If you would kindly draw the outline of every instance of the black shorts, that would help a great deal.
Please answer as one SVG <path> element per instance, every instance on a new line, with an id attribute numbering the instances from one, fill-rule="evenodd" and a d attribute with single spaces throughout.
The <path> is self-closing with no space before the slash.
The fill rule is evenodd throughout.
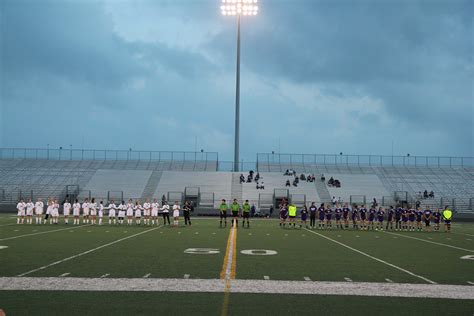
<path id="1" fill-rule="evenodd" d="M 430 226 L 430 220 L 425 220 L 424 223 L 425 221 L 425 226 L 428 226 L 426 227 Z"/>
<path id="2" fill-rule="evenodd" d="M 445 220 L 445 224 L 450 224 L 451 222 L 451 220 Z"/>
<path id="3" fill-rule="evenodd" d="M 243 218 L 249 218 L 250 216 L 250 212 L 243 212 Z"/>
<path id="4" fill-rule="evenodd" d="M 222 219 L 223 218 L 227 218 L 227 212 L 223 211 L 224 212 L 220 212 L 220 218 Z"/>
<path id="5" fill-rule="evenodd" d="M 289 219 L 295 219 L 297 217 L 295 216 L 289 216 Z"/>
<path id="6" fill-rule="evenodd" d="M 238 218 L 238 212 L 232 212 L 232 217 L 236 218 L 237 216 Z"/>

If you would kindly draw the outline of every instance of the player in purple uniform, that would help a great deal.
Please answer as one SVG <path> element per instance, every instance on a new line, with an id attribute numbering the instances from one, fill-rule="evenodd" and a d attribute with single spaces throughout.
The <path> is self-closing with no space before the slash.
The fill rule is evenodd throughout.
<path id="1" fill-rule="evenodd" d="M 319 222 L 319 229 L 323 229 L 324 227 L 325 214 L 325 210 L 324 203 L 321 203 L 320 207 L 318 208 Z"/>
<path id="2" fill-rule="evenodd" d="M 381 207 L 379 207 L 379 210 L 377 212 L 377 225 L 376 230 L 383 230 L 383 225 L 385 210 Z"/>
<path id="3" fill-rule="evenodd" d="M 351 217 L 354 229 L 358 229 L 358 220 L 359 216 L 358 212 L 359 212 L 358 208 L 356 204 L 355 203 L 352 207 Z"/>
<path id="4" fill-rule="evenodd" d="M 336 203 L 335 214 L 336 223 L 336 227 L 342 229 L 341 216 L 342 218 L 342 209 L 340 208 L 339 203 Z"/>
<path id="5" fill-rule="evenodd" d="M 308 209 L 306 205 L 304 205 L 300 212 L 301 212 L 301 217 L 300 228 L 302 228 L 303 224 L 304 224 L 306 228 L 308 228 L 307 221 Z"/>
<path id="6" fill-rule="evenodd" d="M 414 231 L 415 229 L 416 211 L 415 209 L 411 208 L 408 211 L 409 229 L 410 231 Z"/>
<path id="7" fill-rule="evenodd" d="M 425 231 L 431 231 L 430 222 L 431 222 L 432 214 L 431 209 L 430 211 L 429 205 L 423 213 L 423 218 L 425 225 Z"/>
<path id="8" fill-rule="evenodd" d="M 310 226 L 313 230 L 315 228 L 316 216 L 317 210 L 317 206 L 316 208 L 315 202 L 312 202 L 312 203 L 309 209 L 310 215 Z"/>
<path id="9" fill-rule="evenodd" d="M 348 203 L 346 203 L 344 204 L 343 213 L 344 226 L 347 230 L 349 227 L 349 215 L 350 209 Z"/>
<path id="10" fill-rule="evenodd" d="M 367 216 L 367 210 L 363 204 L 359 211 L 360 213 L 360 225 L 362 230 L 368 229 L 367 228 L 367 220 L 366 222 Z"/>
<path id="11" fill-rule="evenodd" d="M 416 227 L 417 231 L 422 231 L 422 224 L 423 210 L 422 212 L 421 208 L 418 208 L 415 213 L 416 217 Z"/>
<path id="12" fill-rule="evenodd" d="M 280 226 L 285 227 L 287 218 L 288 216 L 288 207 L 286 203 L 281 203 L 280 206 Z"/>
<path id="13" fill-rule="evenodd" d="M 437 208 L 435 212 L 434 211 L 432 215 L 433 219 L 435 226 L 434 224 L 434 229 L 435 231 L 439 231 L 440 225 L 441 214 L 439 208 Z"/>
<path id="14" fill-rule="evenodd" d="M 406 231 L 407 229 L 408 231 L 408 218 L 409 214 L 408 213 L 408 209 L 406 208 L 402 208 L 401 212 L 402 224 L 402 229 Z"/>
<path id="15" fill-rule="evenodd" d="M 401 207 L 397 207 L 395 211 L 395 229 L 396 231 L 400 230 L 401 232 L 402 228 L 402 214 L 403 208 Z"/>
<path id="16" fill-rule="evenodd" d="M 387 219 L 386 230 L 388 230 L 390 225 L 390 230 L 393 230 L 393 217 L 395 213 L 393 206 L 390 206 L 390 210 L 389 208 L 387 215 Z"/>
<path id="17" fill-rule="evenodd" d="M 327 229 L 332 228 L 332 213 L 333 211 L 330 205 L 328 204 L 325 210 L 326 220 L 326 227 Z"/>
<path id="18" fill-rule="evenodd" d="M 370 229 L 374 230 L 374 224 L 376 213 L 377 212 L 375 208 L 376 207 L 371 207 L 369 211 L 368 220 L 368 230 Z"/>

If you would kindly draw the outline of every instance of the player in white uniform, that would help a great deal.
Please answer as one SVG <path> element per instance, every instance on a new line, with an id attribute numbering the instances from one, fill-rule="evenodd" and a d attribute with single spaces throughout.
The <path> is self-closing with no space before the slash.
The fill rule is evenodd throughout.
<path id="1" fill-rule="evenodd" d="M 178 227 L 179 223 L 179 221 L 180 209 L 181 209 L 178 201 L 175 201 L 175 204 L 173 206 L 173 223 L 174 227 Z"/>
<path id="2" fill-rule="evenodd" d="M 42 217 L 44 205 L 41 199 L 39 199 L 35 204 L 36 223 L 37 224 L 41 224 L 42 222 Z"/>
<path id="3" fill-rule="evenodd" d="M 158 220 L 158 216 L 159 202 L 158 204 L 157 199 L 154 199 L 153 203 L 151 205 L 152 210 L 151 208 L 152 225 L 154 225 L 156 220 L 156 224 L 158 225 L 159 224 Z"/>
<path id="4" fill-rule="evenodd" d="M 26 202 L 26 208 L 27 224 L 32 224 L 32 220 L 34 208 L 35 206 L 31 199 L 29 199 L 27 204 Z"/>
<path id="5" fill-rule="evenodd" d="M 133 223 L 133 215 L 134 207 L 132 201 L 132 199 L 129 199 L 128 204 L 127 202 L 126 208 L 127 224 L 130 225 Z"/>
<path id="6" fill-rule="evenodd" d="M 103 216 L 103 212 L 104 208 L 103 201 L 100 201 L 98 213 L 99 221 L 99 223 L 97 224 L 102 225 Z"/>
<path id="7" fill-rule="evenodd" d="M 63 210 L 64 220 L 65 224 L 68 224 L 69 220 L 69 217 L 71 209 L 71 204 L 68 199 L 66 199 L 64 204 L 63 205 Z"/>
<path id="8" fill-rule="evenodd" d="M 109 210 L 108 214 L 109 220 L 109 224 L 112 224 L 112 222 L 115 224 L 117 224 L 116 211 L 116 206 L 113 200 L 112 199 L 107 207 L 108 211 Z"/>
<path id="9" fill-rule="evenodd" d="M 73 224 L 76 225 L 76 224 L 79 225 L 80 223 L 80 213 L 81 205 L 78 200 L 79 199 L 76 199 L 74 204 L 73 205 L 73 212 L 74 220 Z"/>
<path id="10" fill-rule="evenodd" d="M 170 225 L 169 212 L 170 208 L 167 202 L 168 201 L 163 201 L 163 204 L 161 208 L 164 224 L 162 225 L 166 225 L 166 221 L 168 221 L 168 225 Z"/>
<path id="11" fill-rule="evenodd" d="M 89 223 L 89 212 L 90 214 L 89 202 L 87 198 L 86 198 L 83 203 L 82 205 L 83 213 L 83 223 Z"/>
<path id="12" fill-rule="evenodd" d="M 53 224 L 58 224 L 59 222 L 59 205 L 57 201 L 58 200 L 54 200 L 52 206 L 52 210 L 51 214 L 52 216 L 52 220 Z"/>
<path id="13" fill-rule="evenodd" d="M 136 201 L 134 209 L 135 209 L 135 220 L 137 225 L 140 225 L 141 223 L 141 211 L 143 208 L 141 204 L 140 205 L 140 201 Z"/>
<path id="14" fill-rule="evenodd" d="M 91 218 L 91 222 L 94 226 L 96 224 L 97 210 L 97 205 L 95 201 L 95 198 L 92 198 L 90 203 L 89 204 Z"/>
<path id="15" fill-rule="evenodd" d="M 150 222 L 151 206 L 150 201 L 149 199 L 146 199 L 145 203 L 143 204 L 143 208 L 144 224 L 149 226 Z"/>
<path id="16" fill-rule="evenodd" d="M 47 204 L 47 208 L 46 210 L 44 224 L 48 224 L 47 223 L 48 218 L 51 225 L 52 223 L 52 218 L 53 200 L 50 198 L 49 197 Z"/>
<path id="17" fill-rule="evenodd" d="M 125 216 L 126 205 L 124 201 L 122 201 L 120 205 L 118 207 L 118 220 L 119 224 L 123 224 L 123 223 Z"/>
<path id="18" fill-rule="evenodd" d="M 24 199 L 20 199 L 20 200 L 16 207 L 18 212 L 17 213 L 17 224 L 22 224 L 24 223 L 25 213 L 26 203 L 22 200 Z"/>

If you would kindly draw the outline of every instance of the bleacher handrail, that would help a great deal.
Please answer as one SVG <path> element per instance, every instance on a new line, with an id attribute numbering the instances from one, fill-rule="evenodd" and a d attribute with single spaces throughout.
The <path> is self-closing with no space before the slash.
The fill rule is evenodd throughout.
<path id="1" fill-rule="evenodd" d="M 293 164 L 302 166 L 311 165 L 346 165 L 369 166 L 413 166 L 426 167 L 430 166 L 445 167 L 474 167 L 474 157 L 446 156 L 416 156 L 408 155 L 404 156 L 394 155 L 359 155 L 337 154 L 303 154 L 281 153 L 257 153 L 257 170 L 262 171 L 259 166 L 262 164 L 271 165 L 269 164 L 292 166 Z"/>

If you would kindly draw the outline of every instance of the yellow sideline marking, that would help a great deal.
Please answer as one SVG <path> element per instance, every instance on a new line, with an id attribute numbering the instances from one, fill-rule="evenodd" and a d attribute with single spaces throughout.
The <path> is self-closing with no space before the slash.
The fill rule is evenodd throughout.
<path id="1" fill-rule="evenodd" d="M 227 243 L 227 247 L 222 268 L 220 275 L 220 279 L 225 281 L 224 295 L 224 299 L 221 312 L 221 316 L 226 316 L 228 313 L 229 298 L 230 294 L 231 280 L 235 279 L 236 267 L 236 256 L 237 252 L 236 250 L 237 228 L 236 230 L 237 222 L 233 221 L 233 226 L 230 231 Z"/>

